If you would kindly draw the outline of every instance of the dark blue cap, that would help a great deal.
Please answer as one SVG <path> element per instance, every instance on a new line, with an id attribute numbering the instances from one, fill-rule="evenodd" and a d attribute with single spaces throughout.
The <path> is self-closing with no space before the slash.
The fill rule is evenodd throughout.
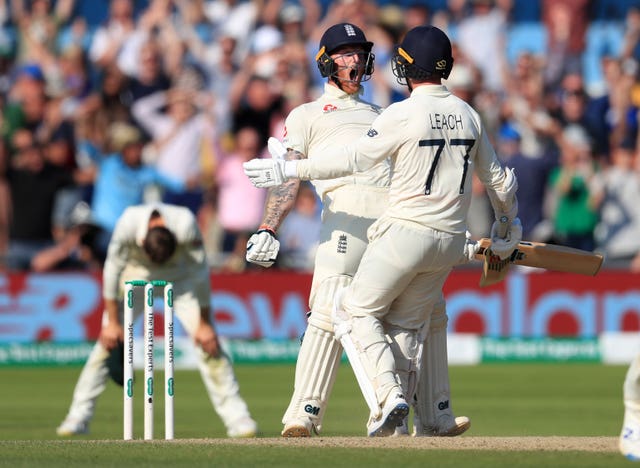
<path id="1" fill-rule="evenodd" d="M 323 35 L 320 41 L 319 48 L 318 57 L 325 53 L 330 55 L 336 50 L 344 46 L 359 45 L 363 46 L 366 51 L 370 52 L 374 44 L 367 40 L 363 31 L 357 26 L 350 23 L 339 23 L 328 28 Z"/>
<path id="2" fill-rule="evenodd" d="M 431 74 L 438 75 L 445 79 L 447 78 L 452 68 L 453 62 L 451 42 L 445 33 L 437 27 L 429 25 L 414 27 L 406 35 L 397 50 L 398 55 L 404 58 L 408 64 L 413 65 Z"/>

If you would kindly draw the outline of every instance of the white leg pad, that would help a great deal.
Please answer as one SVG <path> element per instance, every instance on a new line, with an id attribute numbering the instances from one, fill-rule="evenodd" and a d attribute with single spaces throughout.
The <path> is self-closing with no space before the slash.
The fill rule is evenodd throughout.
<path id="1" fill-rule="evenodd" d="M 290 421 L 308 418 L 317 432 L 321 430 L 323 417 L 326 410 L 329 396 L 334 384 L 342 353 L 342 346 L 335 338 L 333 332 L 323 330 L 309 323 L 305 333 L 297 359 L 294 384 L 294 391 L 288 408 L 282 420 L 285 427 Z"/>
<path id="2" fill-rule="evenodd" d="M 416 433 L 429 433 L 439 429 L 443 426 L 448 427 L 455 424 L 454 418 L 450 403 L 450 388 L 448 366 L 446 326 L 448 320 L 446 312 L 444 299 L 435 305 L 431 317 L 429 332 L 426 339 L 423 352 L 422 367 L 420 374 L 415 403 L 416 415 L 414 422 Z"/>
<path id="3" fill-rule="evenodd" d="M 396 371 L 401 383 L 404 395 L 411 399 L 416 392 L 418 375 L 421 363 L 422 355 L 422 351 L 424 340 L 419 331 L 402 329 L 393 327 L 385 329 L 390 340 L 390 346 L 395 359 Z"/>
<path id="4" fill-rule="evenodd" d="M 285 426 L 293 422 L 309 420 L 316 432 L 320 432 L 329 397 L 334 384 L 342 353 L 342 347 L 334 335 L 332 317 L 333 305 L 337 292 L 348 285 L 352 278 L 348 275 L 334 275 L 325 278 L 314 290 L 311 306 L 312 309 L 296 363 L 293 394 L 282 421 Z"/>
<path id="5" fill-rule="evenodd" d="M 627 371 L 624 382 L 623 389 L 624 400 L 627 401 L 640 402 L 640 355 L 637 355 L 632 361 Z"/>
<path id="6" fill-rule="evenodd" d="M 396 393 L 401 387 L 395 373 L 395 365 L 393 355 L 388 344 L 380 321 L 371 316 L 353 317 L 340 308 L 341 300 L 341 294 L 337 294 L 333 317 L 335 334 L 344 348 L 363 395 L 369 407 L 372 419 L 379 419 L 381 415 L 381 408 L 387 397 L 392 392 Z"/>

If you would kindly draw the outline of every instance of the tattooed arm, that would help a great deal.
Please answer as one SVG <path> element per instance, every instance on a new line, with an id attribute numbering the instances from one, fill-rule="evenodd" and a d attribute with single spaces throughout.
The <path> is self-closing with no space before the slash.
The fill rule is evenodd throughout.
<path id="1" fill-rule="evenodd" d="M 300 179 L 290 179 L 281 185 L 269 189 L 265 205 L 265 209 L 262 221 L 262 225 L 270 228 L 273 232 L 277 231 L 284 219 L 294 206 L 300 183 Z M 285 156 L 285 160 L 296 160 L 306 158 L 303 154 L 294 150 L 288 150 Z"/>
<path id="2" fill-rule="evenodd" d="M 283 184 L 269 189 L 265 206 L 265 210 L 262 222 L 257 232 L 251 236 L 247 244 L 246 259 L 248 262 L 257 264 L 266 268 L 271 266 L 275 263 L 279 250 L 280 244 L 275 235 L 275 233 L 280 226 L 284 219 L 294 206 L 300 183 L 300 179 L 290 179 Z M 288 160 L 296 160 L 304 158 L 303 154 L 297 151 L 289 150 L 283 157 Z"/>

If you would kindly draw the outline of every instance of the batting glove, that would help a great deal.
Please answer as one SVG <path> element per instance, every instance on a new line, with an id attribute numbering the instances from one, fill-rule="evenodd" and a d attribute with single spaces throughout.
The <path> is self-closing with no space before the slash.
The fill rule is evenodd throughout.
<path id="1" fill-rule="evenodd" d="M 280 243 L 276 238 L 273 230 L 265 227 L 259 230 L 251 236 L 247 243 L 246 260 L 251 263 L 254 263 L 266 268 L 271 267 L 275 261 L 279 251 Z"/>
<path id="2" fill-rule="evenodd" d="M 243 164 L 243 168 L 246 175 L 254 186 L 260 188 L 267 188 L 281 185 L 289 178 L 295 174 L 295 161 L 285 161 L 284 157 L 287 151 L 283 144 L 275 138 L 271 137 L 268 141 L 268 149 L 273 158 L 269 159 L 253 159 Z"/>
<path id="3" fill-rule="evenodd" d="M 516 217 L 512 221 L 506 232 L 506 236 L 502 237 L 498 234 L 502 227 L 499 221 L 494 221 L 491 231 L 491 250 L 493 254 L 499 256 L 501 260 L 509 258 L 517 247 L 522 238 L 522 225 L 520 220 Z"/>
<path id="4" fill-rule="evenodd" d="M 471 238 L 471 233 L 468 231 L 466 231 L 466 239 L 465 244 L 463 250 L 463 254 L 460 263 L 465 264 L 475 260 L 475 255 L 478 251 L 480 247 L 479 243 Z"/>

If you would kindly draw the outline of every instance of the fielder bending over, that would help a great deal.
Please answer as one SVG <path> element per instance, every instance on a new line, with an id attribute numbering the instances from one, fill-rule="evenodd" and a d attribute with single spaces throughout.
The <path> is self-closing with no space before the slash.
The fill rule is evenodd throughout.
<path id="1" fill-rule="evenodd" d="M 103 272 L 103 296 L 105 308 L 100 336 L 83 368 L 75 388 L 69 412 L 57 431 L 57 435 L 68 436 L 87 433 L 98 396 L 104 391 L 109 373 L 107 362 L 110 352 L 123 342 L 122 311 L 124 283 L 131 280 L 165 280 L 174 283 L 174 312 L 186 331 L 198 346 L 199 370 L 212 404 L 225 425 L 229 437 L 255 437 L 258 428 L 239 392 L 239 387 L 229 359 L 221 348 L 210 315 L 210 276 L 200 232 L 193 214 L 187 208 L 165 204 L 147 204 L 128 208 L 119 219 L 110 242 Z M 139 316 L 143 309 L 143 294 L 136 294 L 134 310 Z"/>

